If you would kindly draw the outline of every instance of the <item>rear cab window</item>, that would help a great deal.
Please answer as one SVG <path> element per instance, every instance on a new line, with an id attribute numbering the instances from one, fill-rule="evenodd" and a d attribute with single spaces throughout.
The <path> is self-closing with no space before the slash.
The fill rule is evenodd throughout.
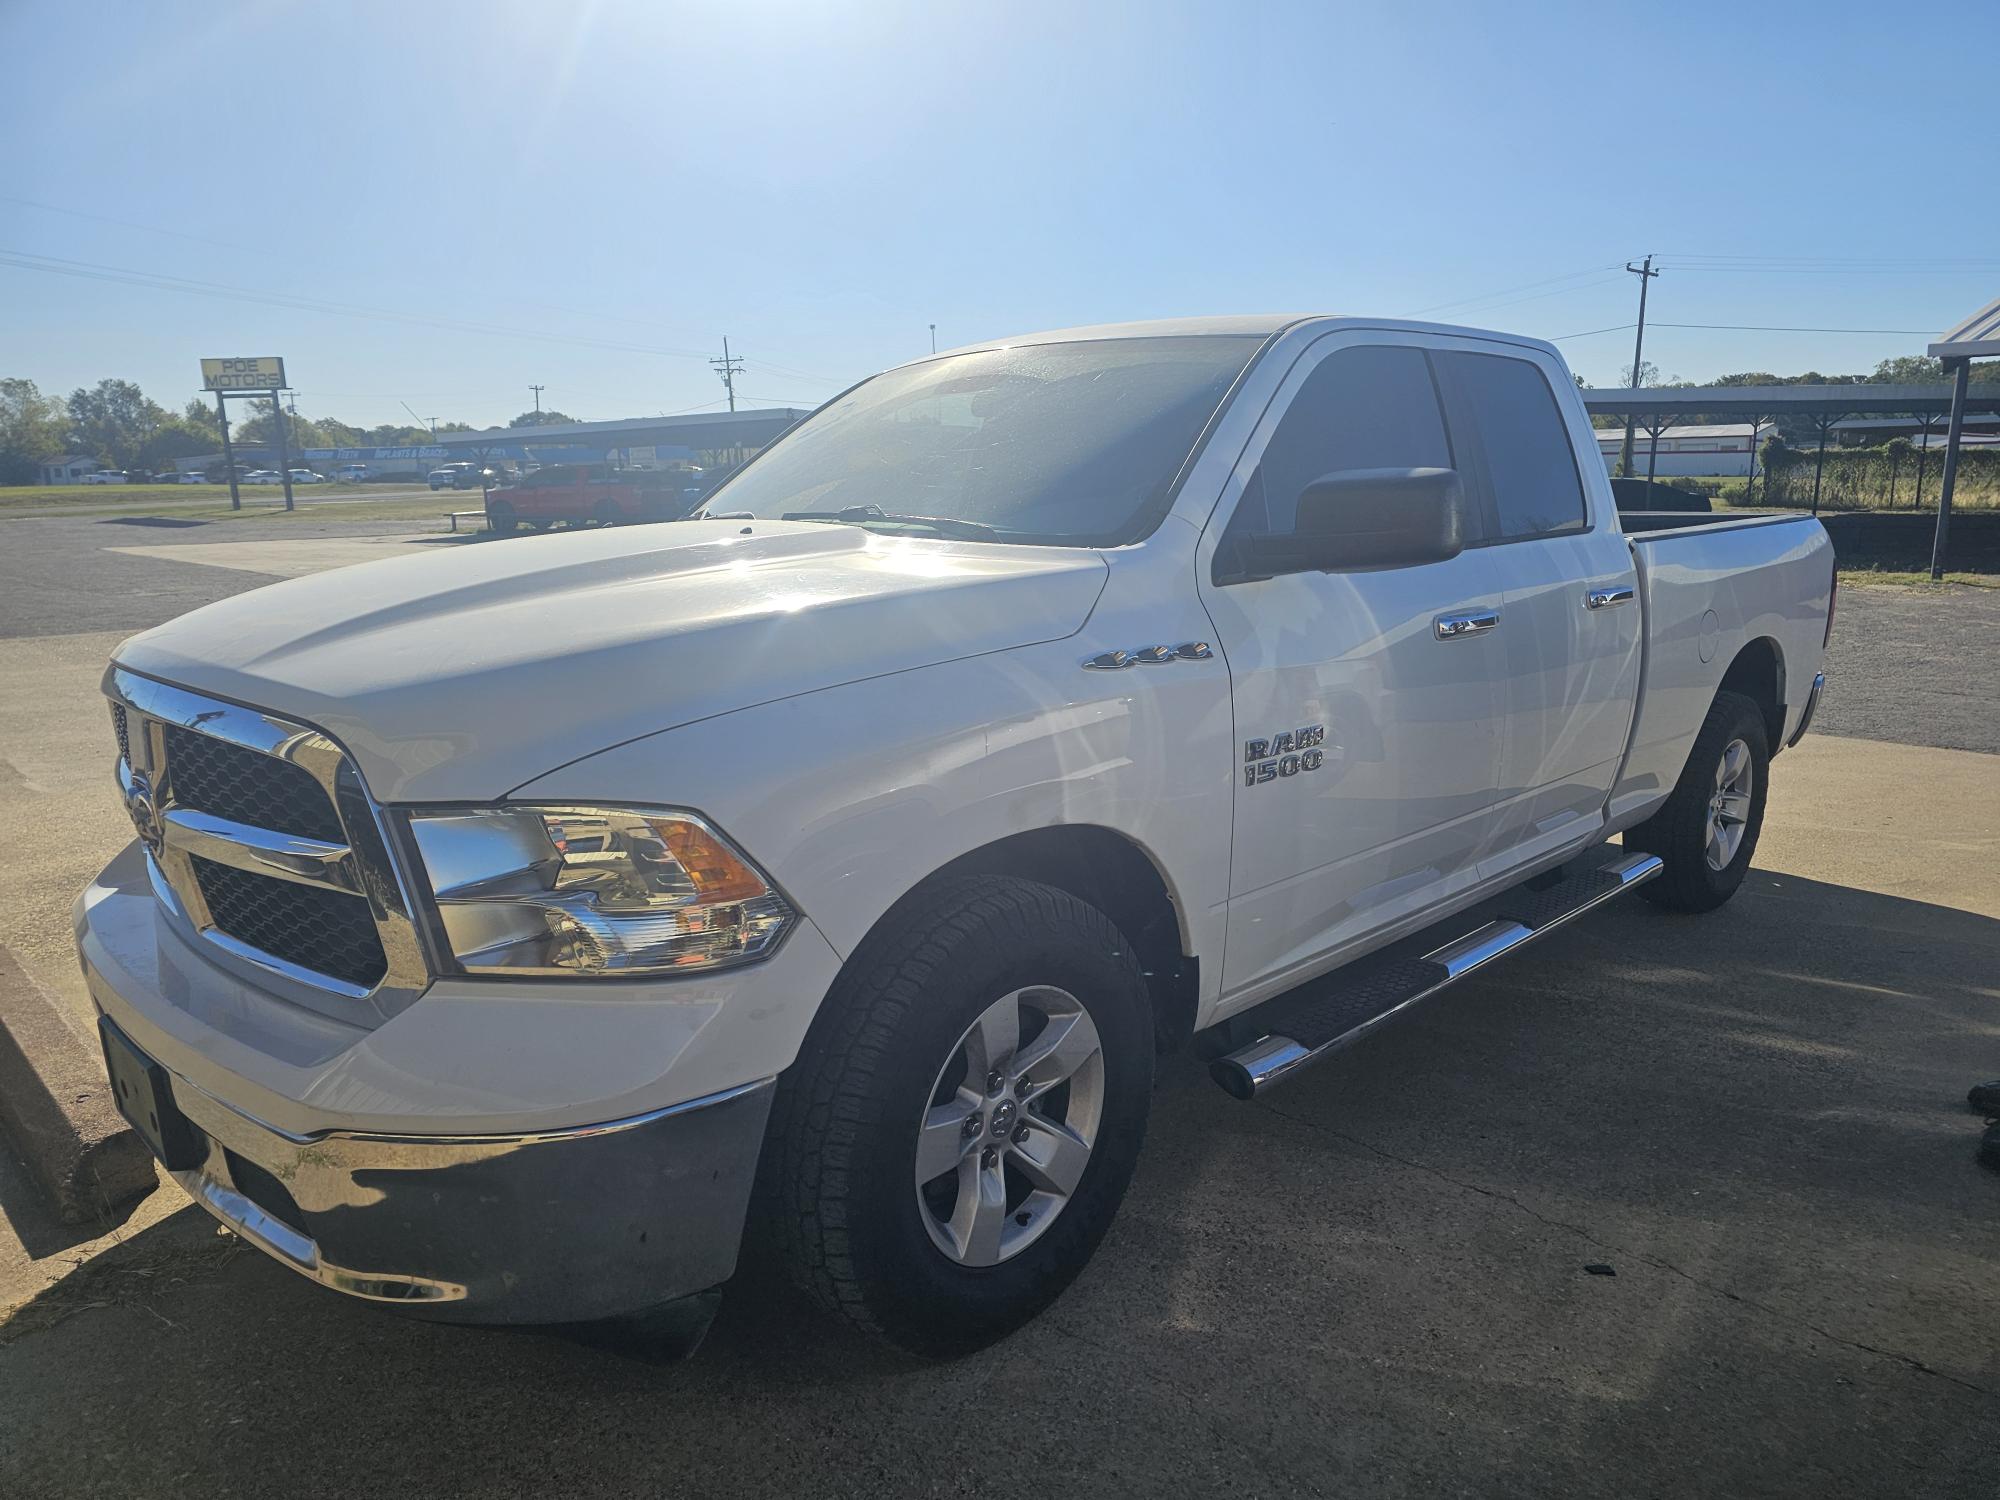
<path id="1" fill-rule="evenodd" d="M 1443 400 L 1462 484 L 1484 517 L 1489 542 L 1502 543 L 1588 531 L 1589 520 L 1575 448 L 1556 396 L 1542 370 L 1531 361 L 1505 355 L 1439 350 L 1430 356 Z"/>

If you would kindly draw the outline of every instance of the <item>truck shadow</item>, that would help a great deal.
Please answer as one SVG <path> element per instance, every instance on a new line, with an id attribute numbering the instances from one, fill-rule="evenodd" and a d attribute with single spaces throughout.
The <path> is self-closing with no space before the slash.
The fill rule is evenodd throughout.
<path id="1" fill-rule="evenodd" d="M 2000 920 L 1760 871 L 1725 911 L 1693 921 L 1627 903 L 1560 933 L 1254 1104 L 1229 1100 L 1186 1058 L 1166 1065 L 1136 1184 L 1096 1261 L 1044 1318 L 979 1357 L 930 1366 L 869 1345 L 811 1311 L 765 1271 L 740 1275 L 694 1360 L 663 1368 L 539 1333 L 505 1335 L 409 1322 L 334 1298 L 226 1240 L 193 1208 L 147 1229 L 21 1309 L 0 1331 L 0 1491 L 133 1493 L 233 1486 L 312 1493 L 666 1490 L 693 1494 L 1015 1492 L 1024 1480 L 1006 1434 L 1034 1434 L 1033 1479 L 1124 1492 L 1353 1490 L 1600 1491 L 1610 1464 L 1630 1492 L 1974 1492 L 2000 1446 L 1991 1329 L 2000 1325 L 1999 1179 L 1977 1168 L 1964 1087 L 2000 1071 Z"/>

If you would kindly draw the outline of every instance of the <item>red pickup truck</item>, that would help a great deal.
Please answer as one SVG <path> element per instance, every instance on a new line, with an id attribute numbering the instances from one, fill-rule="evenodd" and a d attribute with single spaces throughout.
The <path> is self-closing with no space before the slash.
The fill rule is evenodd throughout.
<path id="1" fill-rule="evenodd" d="M 632 522 L 682 519 L 699 499 L 699 486 L 687 475 L 675 470 L 645 470 L 618 468 L 604 463 L 550 465 L 525 475 L 518 483 L 489 491 L 485 500 L 488 529 L 497 533 L 513 532 L 521 523 L 542 530 L 558 522 L 617 524 Z"/>

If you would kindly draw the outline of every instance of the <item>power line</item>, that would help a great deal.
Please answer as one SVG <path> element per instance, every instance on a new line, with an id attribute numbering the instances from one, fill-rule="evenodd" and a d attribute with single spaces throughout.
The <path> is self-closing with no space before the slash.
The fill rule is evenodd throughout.
<path id="1" fill-rule="evenodd" d="M 1927 329 L 1847 328 L 1767 325 L 1728 325 L 1676 322 L 1662 322 L 1656 320 L 1650 326 L 1657 328 L 1687 329 L 1717 331 L 1751 331 L 1820 334 L 1861 334 L 1927 336 L 1936 331 Z M 1548 341 L 1557 342 L 1632 329 L 1635 324 L 1623 324 L 1555 336 Z"/>
<path id="2" fill-rule="evenodd" d="M 1617 266 L 1595 266 L 1482 294 L 1429 305 L 1415 310 L 1410 316 L 1414 318 L 1432 312 L 1484 302 L 1494 298 L 1508 296 L 1515 292 L 1527 291 L 1577 279 L 1581 277 L 1616 270 Z"/>
<path id="3" fill-rule="evenodd" d="M 1909 335 L 1928 336 L 1937 333 L 1934 329 L 1839 328 L 1766 325 L 1724 325 L 1693 323 L 1657 323 L 1653 326 L 1689 329 L 1802 333 Z"/>
<path id="4" fill-rule="evenodd" d="M 1621 324 L 1595 329 L 1555 336 L 1548 341 L 1557 342 L 1615 332 L 1625 331 L 1634 328 L 1636 324 Z"/>

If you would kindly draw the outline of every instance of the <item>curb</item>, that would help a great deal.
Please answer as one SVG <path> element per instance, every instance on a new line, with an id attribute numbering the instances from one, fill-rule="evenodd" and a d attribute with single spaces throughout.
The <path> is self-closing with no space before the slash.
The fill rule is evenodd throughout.
<path id="1" fill-rule="evenodd" d="M 152 1153 L 116 1111 L 102 1058 L 68 1023 L 54 998 L 22 970 L 10 954 L 0 948 L 0 1124 L 65 1222 L 72 1224 L 108 1217 L 118 1208 L 152 1191 L 159 1179 Z"/>

